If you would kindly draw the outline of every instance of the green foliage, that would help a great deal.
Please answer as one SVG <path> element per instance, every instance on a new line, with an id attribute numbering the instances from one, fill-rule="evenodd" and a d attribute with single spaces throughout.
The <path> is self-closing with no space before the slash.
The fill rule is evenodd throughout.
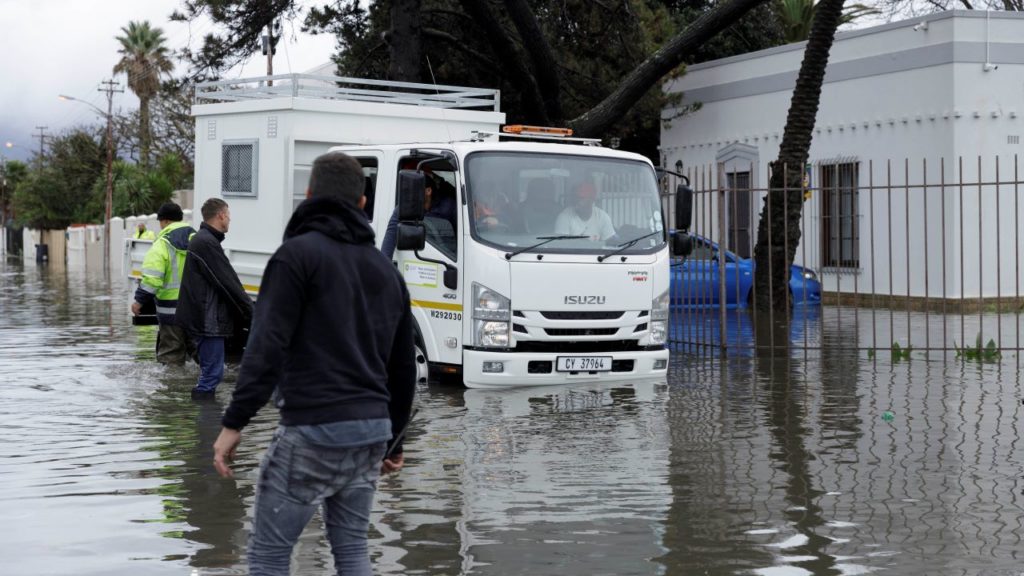
<path id="1" fill-rule="evenodd" d="M 913 348 L 908 345 L 905 349 L 897 342 L 893 342 L 892 347 L 891 345 L 892 360 L 897 362 L 901 360 L 909 360 Z"/>
<path id="2" fill-rule="evenodd" d="M 770 1 L 757 7 L 726 30 L 698 48 L 687 63 L 695 64 L 756 51 L 784 44 L 783 25 Z M 714 6 L 714 2 L 704 1 L 690 1 L 673 8 L 673 2 L 665 2 L 670 8 L 679 28 L 690 23 Z"/>
<path id="3" fill-rule="evenodd" d="M 58 229 L 77 223 L 102 223 L 105 214 L 106 182 L 106 145 L 99 137 L 100 131 L 91 132 L 87 129 L 77 129 L 52 139 L 47 153 L 42 159 L 40 169 L 30 170 L 23 164 L 14 162 L 8 163 L 9 173 L 16 178 L 13 197 L 13 207 L 19 223 L 35 228 Z M 154 168 L 147 170 L 137 164 L 115 161 L 113 167 L 113 216 L 123 216 L 153 213 L 164 202 L 170 199 L 174 190 L 190 186 L 189 168 L 176 154 L 165 154 L 159 158 Z"/>
<path id="4" fill-rule="evenodd" d="M 181 161 L 176 155 L 170 154 L 160 158 L 153 169 L 147 171 L 141 165 L 119 161 L 115 162 L 113 173 L 112 216 L 123 217 L 156 213 L 160 205 L 170 200 L 175 190 L 181 188 L 187 178 Z M 105 201 L 106 179 L 102 177 L 96 181 L 93 187 L 94 210 L 102 211 Z"/>
<path id="5" fill-rule="evenodd" d="M 8 217 L 12 206 L 14 192 L 19 184 L 28 177 L 28 166 L 23 162 L 15 160 L 11 160 L 3 163 L 0 169 L 0 211 L 4 216 L 5 221 Z M 4 223 L 0 221 L 0 226 Z"/>
<path id="6" fill-rule="evenodd" d="M 1001 352 L 993 339 L 990 339 L 983 347 L 983 339 L 980 331 L 976 338 L 976 342 L 973 348 L 967 347 L 959 348 L 954 340 L 954 347 L 956 350 L 956 357 L 968 360 L 982 362 L 993 362 L 1001 359 Z"/>
<path id="7" fill-rule="evenodd" d="M 777 0 L 775 6 L 776 13 L 781 23 L 786 43 L 792 43 L 804 41 L 808 39 L 814 17 L 818 7 L 816 0 Z M 852 4 L 844 8 L 840 21 L 840 25 L 848 24 L 864 16 L 880 14 L 880 10 L 861 4 Z"/>
<path id="8" fill-rule="evenodd" d="M 148 125 L 151 140 L 150 156 L 156 158 L 169 154 L 177 155 L 184 162 L 187 173 L 192 171 L 191 161 L 194 156 L 195 136 L 194 137 L 195 121 L 191 116 L 192 94 L 192 85 L 180 79 L 163 80 L 160 90 L 149 103 L 150 116 Z M 140 160 L 142 140 L 141 109 L 114 115 L 114 125 L 115 145 L 120 154 L 128 158 Z"/>
<path id="9" fill-rule="evenodd" d="M 523 39 L 504 2 L 484 2 L 514 51 L 513 61 L 523 62 L 529 82 L 519 77 L 484 24 L 467 12 L 468 0 L 422 0 L 420 7 L 423 55 L 420 82 L 501 89 L 501 106 L 509 123 L 538 123 L 530 107 L 530 89 L 557 95 L 558 107 L 547 106 L 550 121 L 561 126 L 591 110 L 617 89 L 626 77 L 677 34 L 719 3 L 708 0 L 626 0 L 619 2 L 595 2 L 591 0 L 564 0 L 557 3 L 527 0 L 534 19 L 556 60 L 545 70 L 530 55 L 532 44 Z M 391 9 L 399 0 L 354 1 L 339 0 L 310 7 L 297 0 L 275 0 L 255 6 L 245 0 L 185 0 L 183 10 L 172 18 L 184 21 L 209 16 L 219 27 L 206 37 L 200 49 L 186 55 L 196 76 L 214 74 L 258 52 L 258 40 L 269 21 L 302 20 L 304 31 L 331 34 L 337 39 L 337 52 L 333 58 L 339 76 L 388 79 Z M 691 64 L 782 44 L 781 26 L 768 3 L 755 9 L 687 57 Z M 620 138 L 622 148 L 658 158 L 661 112 L 669 101 L 658 82 L 637 102 L 630 106 L 603 136 Z"/>
<path id="10" fill-rule="evenodd" d="M 532 2 L 533 12 L 556 57 L 562 118 L 551 120 L 557 124 L 582 115 L 603 100 L 628 74 L 678 32 L 713 6 L 709 1 L 683 5 L 666 2 L 649 2 L 638 0 L 614 3 L 570 0 L 558 3 Z M 451 0 L 423 0 L 424 51 L 431 67 L 424 66 L 424 82 L 435 80 L 441 84 L 494 87 L 501 89 L 502 105 L 509 123 L 537 123 L 527 110 L 523 86 L 505 69 L 482 27 L 462 11 L 460 2 Z M 382 38 L 389 30 L 391 0 L 380 0 L 363 9 L 356 2 L 337 8 L 310 11 L 306 26 L 338 36 L 338 52 L 334 57 L 339 76 L 385 78 L 388 68 L 388 52 Z M 656 158 L 660 134 L 660 115 L 668 99 L 657 84 L 605 134 L 621 138 L 621 147 Z M 770 9 L 757 10 L 693 54 L 688 61 L 697 62 L 769 47 L 781 43 L 781 32 L 772 32 L 775 20 Z M 497 9 L 498 18 L 524 60 L 527 56 L 525 46 L 508 17 Z"/>
<path id="11" fill-rule="evenodd" d="M 129 87 L 140 100 L 138 124 L 139 123 L 140 160 L 143 165 L 149 165 L 149 155 L 152 139 L 151 134 L 149 104 L 161 88 L 160 76 L 173 70 L 173 63 L 169 57 L 169 52 L 161 29 L 151 27 L 148 21 L 132 22 L 122 29 L 123 35 L 116 38 L 121 44 L 119 51 L 121 58 L 113 69 L 114 73 L 126 73 Z"/>
<path id="12" fill-rule="evenodd" d="M 93 207 L 92 185 L 104 172 L 104 152 L 98 137 L 86 129 L 76 129 L 51 139 L 47 154 L 43 158 L 42 168 L 31 172 L 16 188 L 14 194 L 14 207 L 19 222 L 35 228 L 63 228 L 73 223 L 97 221 L 99 215 Z"/>
<path id="13" fill-rule="evenodd" d="M 113 69 L 113 73 L 126 73 L 128 80 L 128 86 L 140 99 L 151 97 L 157 93 L 160 87 L 160 74 L 172 72 L 173 64 L 169 56 L 169 50 L 165 44 L 166 40 L 161 29 L 152 27 L 148 21 L 137 22 L 133 21 L 122 29 L 122 36 L 115 37 L 121 46 L 118 51 L 121 57 Z"/>

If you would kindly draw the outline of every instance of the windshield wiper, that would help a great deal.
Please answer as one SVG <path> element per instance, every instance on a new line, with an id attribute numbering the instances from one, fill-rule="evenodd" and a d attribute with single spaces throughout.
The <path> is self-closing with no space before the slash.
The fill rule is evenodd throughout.
<path id="1" fill-rule="evenodd" d="M 519 249 L 513 252 L 509 252 L 504 255 L 505 259 L 509 260 L 513 257 L 520 254 L 534 249 L 556 240 L 577 239 L 585 239 L 589 236 L 579 235 L 559 235 L 557 236 L 539 236 L 534 239 L 543 240 L 536 244 Z"/>
<path id="2" fill-rule="evenodd" d="M 632 247 L 637 243 L 642 240 L 658 234 L 662 234 L 663 230 L 657 230 L 650 233 L 633 239 L 618 245 L 616 250 L 604 255 L 598 256 L 597 261 L 601 262 Z"/>

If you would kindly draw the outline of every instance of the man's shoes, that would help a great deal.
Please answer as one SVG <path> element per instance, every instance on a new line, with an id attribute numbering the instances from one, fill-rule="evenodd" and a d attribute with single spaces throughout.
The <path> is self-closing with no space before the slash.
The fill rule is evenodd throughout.
<path id="1" fill-rule="evenodd" d="M 207 401 L 215 399 L 215 391 L 211 390 L 207 391 L 196 389 L 195 388 L 191 390 L 191 399 L 198 401 Z"/>

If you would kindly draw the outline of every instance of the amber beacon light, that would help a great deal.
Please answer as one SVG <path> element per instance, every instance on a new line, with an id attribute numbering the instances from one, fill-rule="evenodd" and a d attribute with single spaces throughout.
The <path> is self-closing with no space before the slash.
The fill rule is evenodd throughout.
<path id="1" fill-rule="evenodd" d="M 529 135 L 561 136 L 565 137 L 572 136 L 573 132 L 571 128 L 563 128 L 523 125 L 507 125 L 502 128 L 503 132 L 512 134 Z"/>

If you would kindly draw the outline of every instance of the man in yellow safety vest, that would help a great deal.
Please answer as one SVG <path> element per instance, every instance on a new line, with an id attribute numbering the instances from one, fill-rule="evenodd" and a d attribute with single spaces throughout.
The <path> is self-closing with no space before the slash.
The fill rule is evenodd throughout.
<path id="1" fill-rule="evenodd" d="M 148 230 L 145 223 L 139 223 L 133 236 L 134 239 L 149 240 L 151 241 L 156 239 L 156 235 L 152 231 Z"/>
<path id="2" fill-rule="evenodd" d="M 135 293 L 131 312 L 138 316 L 145 305 L 155 302 L 159 328 L 156 347 L 156 358 L 158 362 L 169 364 L 184 364 L 189 348 L 186 334 L 174 321 L 188 243 L 195 233 L 194 229 L 183 222 L 183 210 L 175 203 L 166 203 L 160 207 L 157 216 L 161 229 L 144 259 L 142 267 L 142 279 Z"/>

